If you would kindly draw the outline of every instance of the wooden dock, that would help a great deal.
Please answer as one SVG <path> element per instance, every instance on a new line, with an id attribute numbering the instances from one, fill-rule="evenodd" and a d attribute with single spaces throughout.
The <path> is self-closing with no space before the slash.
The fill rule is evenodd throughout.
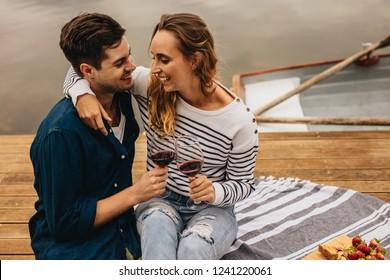
<path id="1" fill-rule="evenodd" d="M 259 133 L 259 154 L 257 160 L 255 176 L 268 176 L 290 178 L 298 178 L 324 184 L 348 188 L 377 197 L 390 203 L 390 131 L 352 131 L 337 132 L 291 132 Z M 28 135 L 0 136 L 0 259 L 34 259 L 30 244 L 28 225 L 28 221 L 34 212 L 34 204 L 37 198 L 33 185 L 33 171 L 29 156 L 29 148 L 34 136 Z M 145 137 L 141 135 L 137 142 L 136 155 L 133 174 L 136 180 L 145 171 L 146 148 Z"/>

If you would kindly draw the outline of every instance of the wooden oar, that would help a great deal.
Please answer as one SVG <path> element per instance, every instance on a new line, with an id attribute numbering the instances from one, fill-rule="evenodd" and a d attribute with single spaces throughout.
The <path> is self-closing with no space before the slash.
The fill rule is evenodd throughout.
<path id="1" fill-rule="evenodd" d="M 260 115 L 271 108 L 279 104 L 283 101 L 291 97 L 296 94 L 301 92 L 306 89 L 324 79 L 336 73 L 350 64 L 361 57 L 379 48 L 387 47 L 390 43 L 390 36 L 386 37 L 388 38 L 373 44 L 361 51 L 349 57 L 319 74 L 308 80 L 289 92 L 285 94 L 254 111 L 254 115 Z"/>

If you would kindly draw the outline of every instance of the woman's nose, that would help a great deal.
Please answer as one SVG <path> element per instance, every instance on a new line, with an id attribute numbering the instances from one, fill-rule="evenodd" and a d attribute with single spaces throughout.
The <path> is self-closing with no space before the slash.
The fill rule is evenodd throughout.
<path id="1" fill-rule="evenodd" d="M 161 72 L 161 68 L 159 67 L 158 66 L 155 61 L 153 61 L 151 66 L 150 68 L 150 72 L 151 70 L 152 74 L 157 74 Z"/>
<path id="2" fill-rule="evenodd" d="M 158 67 L 153 63 L 151 67 L 151 71 L 153 74 L 157 74 L 161 72 L 161 69 Z"/>

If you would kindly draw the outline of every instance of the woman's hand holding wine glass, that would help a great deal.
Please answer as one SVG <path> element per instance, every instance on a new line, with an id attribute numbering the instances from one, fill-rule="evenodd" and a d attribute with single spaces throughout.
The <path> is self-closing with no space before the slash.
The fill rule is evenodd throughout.
<path id="1" fill-rule="evenodd" d="M 212 181 L 205 176 L 201 175 L 197 177 L 189 177 L 190 182 L 189 187 L 190 189 L 189 194 L 190 192 L 190 197 L 195 201 L 204 201 L 210 203 L 211 203 L 215 201 L 215 190 L 213 186 Z"/>
<path id="2" fill-rule="evenodd" d="M 196 137 L 189 135 L 182 135 L 176 139 L 175 145 L 176 147 L 176 163 L 178 167 L 181 172 L 189 177 L 190 183 L 189 187 L 191 188 L 190 195 L 197 197 L 201 197 L 204 191 L 204 187 L 203 182 L 209 181 L 205 176 L 201 176 L 202 180 L 195 179 L 195 177 L 201 170 L 203 166 L 204 159 L 202 151 L 198 141 L 197 141 Z M 204 201 L 196 202 L 192 199 L 188 199 L 187 206 L 192 209 L 201 209 L 207 207 L 207 205 Z"/>

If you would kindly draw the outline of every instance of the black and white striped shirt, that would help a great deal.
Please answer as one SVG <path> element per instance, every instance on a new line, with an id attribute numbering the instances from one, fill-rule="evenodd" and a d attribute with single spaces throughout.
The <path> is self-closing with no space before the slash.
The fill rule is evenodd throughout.
<path id="1" fill-rule="evenodd" d="M 179 97 L 176 109 L 177 115 L 175 132 L 179 134 L 190 134 L 198 137 L 204 156 L 204 164 L 200 174 L 208 177 L 213 183 L 217 197 L 213 204 L 223 206 L 231 205 L 248 197 L 254 188 L 254 172 L 258 147 L 258 140 L 257 125 L 252 112 L 246 106 L 235 94 L 220 84 L 228 93 L 234 97 L 234 101 L 222 109 L 211 111 L 204 111 L 192 106 Z M 150 134 L 148 129 L 147 100 L 147 90 L 149 75 L 149 69 L 142 67 L 138 67 L 133 73 L 135 84 L 132 93 L 138 103 L 141 117 L 146 133 L 147 138 L 150 139 Z M 77 100 L 77 96 L 87 92 L 92 93 L 88 81 L 78 78 L 74 71 L 70 69 L 64 83 L 64 90 L 66 94 L 72 96 L 73 100 Z M 168 186 L 173 191 L 188 196 L 189 184 L 188 178 L 180 172 L 174 159 L 169 166 Z M 155 167 L 148 152 L 147 169 L 149 170 Z"/>

